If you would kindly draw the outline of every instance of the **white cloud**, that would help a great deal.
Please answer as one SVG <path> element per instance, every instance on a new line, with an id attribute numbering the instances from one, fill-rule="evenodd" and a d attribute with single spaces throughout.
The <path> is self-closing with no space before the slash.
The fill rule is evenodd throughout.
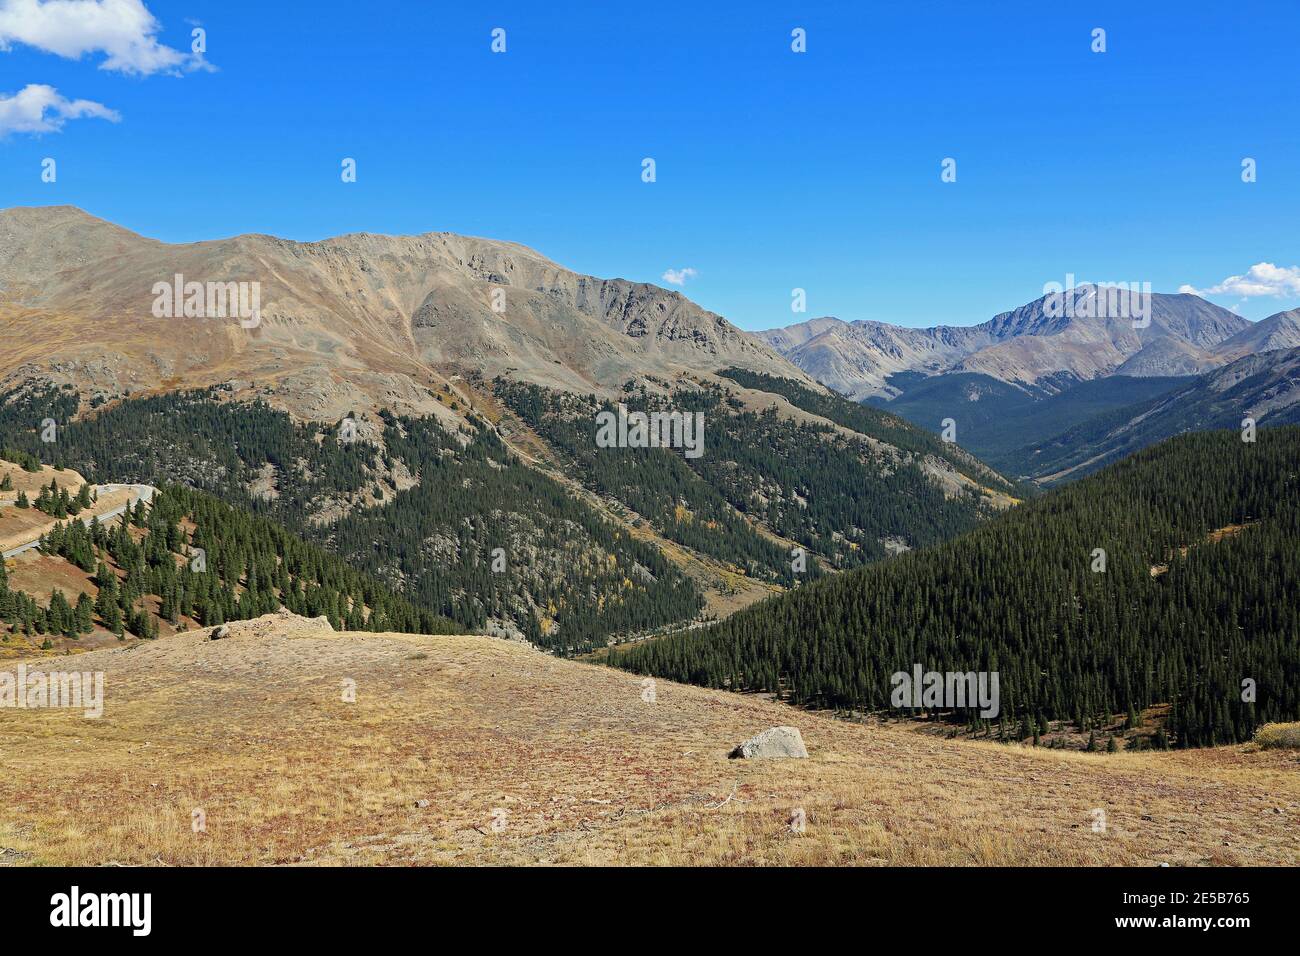
<path id="1" fill-rule="evenodd" d="M 694 268 L 688 267 L 679 270 L 671 269 L 666 270 L 662 276 L 663 281 L 676 286 L 683 286 L 687 280 L 696 277 L 698 274 Z"/>
<path id="2" fill-rule="evenodd" d="M 1245 299 L 1268 296 L 1277 297 L 1300 297 L 1300 266 L 1279 267 L 1271 263 L 1258 263 L 1251 266 L 1245 275 L 1233 275 L 1208 288 L 1199 289 L 1187 284 L 1180 286 L 1179 292 L 1201 295 L 1237 295 Z"/>
<path id="3" fill-rule="evenodd" d="M 105 58 L 100 65 L 101 69 L 144 75 L 162 72 L 173 73 L 211 68 L 201 54 L 180 51 L 159 43 L 156 36 L 162 26 L 140 0 L 0 0 L 0 50 L 8 50 L 15 42 L 70 59 L 79 59 L 87 54 L 103 53 Z"/>
<path id="4" fill-rule="evenodd" d="M 68 120 L 90 117 L 116 122 L 121 118 L 117 112 L 99 103 L 84 99 L 70 100 L 60 95 L 56 89 L 47 85 L 30 84 L 13 95 L 0 94 L 0 139 L 11 133 L 36 134 L 59 131 Z"/>

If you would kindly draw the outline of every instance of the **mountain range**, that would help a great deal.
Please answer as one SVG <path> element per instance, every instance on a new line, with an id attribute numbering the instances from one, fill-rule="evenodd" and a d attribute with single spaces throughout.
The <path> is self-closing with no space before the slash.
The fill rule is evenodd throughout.
<path id="1" fill-rule="evenodd" d="M 1300 394 L 1294 386 L 1294 350 L 1300 347 L 1300 310 L 1282 311 L 1254 323 L 1191 294 L 1137 296 L 1088 284 L 1067 293 L 1069 308 L 1053 293 L 975 326 L 911 329 L 878 322 L 820 318 L 758 335 L 816 380 L 856 400 L 887 410 L 938 433 L 950 421 L 958 443 L 1005 473 L 1046 483 L 1076 478 L 1122 455 L 1187 430 L 1238 426 L 1246 416 L 1268 425 L 1291 423 L 1300 412 Z"/>
<path id="2" fill-rule="evenodd" d="M 1086 284 L 1066 293 L 1070 308 L 1061 305 L 1058 294 L 1049 294 L 977 325 L 907 328 L 876 321 L 845 321 L 830 316 L 760 333 L 759 337 L 818 381 L 854 399 L 897 398 L 907 386 L 892 379 L 902 372 L 929 376 L 952 373 L 980 373 L 1026 390 L 1054 394 L 1077 382 L 1115 375 L 1150 377 L 1198 374 L 1252 352 L 1300 345 L 1300 325 L 1295 312 L 1282 312 L 1256 324 L 1192 294 L 1133 294 Z"/>
<path id="3" fill-rule="evenodd" d="M 1191 429 L 1237 427 L 1246 413 L 1267 426 L 1294 421 L 1298 315 L 1291 311 L 1254 325 L 1193 295 L 1152 295 L 1148 325 L 1095 316 L 1102 292 L 1087 286 L 1060 301 L 1047 296 L 976 326 L 915 329 L 823 318 L 755 337 L 674 292 L 646 284 L 580 275 L 518 244 L 436 233 L 402 237 L 358 234 L 304 244 L 259 234 L 187 244 L 158 243 L 68 206 L 0 211 L 0 450 L 76 470 L 94 482 L 186 483 L 275 521 L 363 571 L 432 614 L 567 653 L 720 615 L 813 578 L 948 541 L 1036 491 L 1015 480 L 1069 481 L 1142 447 Z M 707 420 L 709 453 L 696 460 L 670 448 L 596 450 L 592 422 L 619 403 L 644 411 L 689 409 Z M 202 300 L 210 283 L 256 284 L 256 317 L 211 313 L 210 298 L 186 315 L 191 282 Z M 484 573 L 502 551 L 517 558 L 509 574 Z M 945 419 L 955 423 L 955 441 L 934 436 Z M 57 422 L 57 442 L 42 440 L 42 422 Z"/>

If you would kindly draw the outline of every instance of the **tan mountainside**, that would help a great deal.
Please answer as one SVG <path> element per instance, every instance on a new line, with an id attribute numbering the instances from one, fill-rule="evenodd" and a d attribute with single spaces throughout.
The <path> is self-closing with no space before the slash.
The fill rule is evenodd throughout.
<path id="1" fill-rule="evenodd" d="M 808 380 L 770 348 L 679 294 L 648 284 L 579 275 L 520 245 L 439 233 L 400 237 L 356 234 L 306 244 L 257 234 L 174 246 L 148 239 L 67 206 L 10 209 L 0 212 L 0 321 L 6 346 L 0 353 L 0 387 L 37 376 L 109 398 L 155 390 L 232 383 L 235 395 L 261 394 L 302 417 L 331 421 L 355 408 L 378 407 L 448 416 L 429 391 L 459 371 L 510 377 L 574 391 L 603 392 L 634 376 L 710 372 L 732 365 Z M 246 329 L 237 318 L 155 318 L 155 283 L 172 284 L 178 274 L 188 283 L 260 282 L 260 324 Z"/>
<path id="2" fill-rule="evenodd" d="M 904 722 L 860 725 L 750 697 L 657 681 L 651 696 L 637 675 L 559 659 L 494 638 L 335 633 L 320 621 L 279 614 L 229 625 L 229 637 L 212 642 L 207 630 L 121 648 L 25 663 L 28 670 L 103 672 L 103 717 L 89 720 L 76 709 L 1 709 L 0 864 L 567 864 L 1290 865 L 1300 862 L 1294 831 L 1300 793 L 1292 752 L 1245 745 L 1183 752 L 1098 754 L 942 739 Z M 764 729 L 798 726 L 811 756 L 796 760 L 728 760 L 728 750 Z M 1094 831 L 1098 808 L 1106 813 L 1104 831 Z"/>

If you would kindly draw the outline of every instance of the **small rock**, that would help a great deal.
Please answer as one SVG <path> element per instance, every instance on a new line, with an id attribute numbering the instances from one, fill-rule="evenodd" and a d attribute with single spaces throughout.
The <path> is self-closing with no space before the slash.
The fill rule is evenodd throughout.
<path id="1" fill-rule="evenodd" d="M 228 637 L 230 633 L 230 628 L 224 624 L 213 629 L 209 635 L 209 640 L 218 640 Z"/>
<path id="2" fill-rule="evenodd" d="M 734 749 L 729 754 L 730 759 L 807 758 L 808 754 L 800 732 L 797 728 L 787 726 L 771 728 L 756 735 Z"/>
<path id="3" fill-rule="evenodd" d="M 415 802 L 415 806 L 422 809 L 430 806 L 430 801 L 427 799 L 420 799 Z"/>

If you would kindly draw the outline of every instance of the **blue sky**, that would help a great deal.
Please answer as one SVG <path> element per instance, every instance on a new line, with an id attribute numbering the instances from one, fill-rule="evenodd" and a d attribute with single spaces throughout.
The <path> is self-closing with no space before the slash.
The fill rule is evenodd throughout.
<path id="1" fill-rule="evenodd" d="M 1300 73 L 1294 66 L 1300 7 L 1296 2 L 1172 3 L 616 3 L 277 3 L 236 0 L 105 0 L 76 23 L 59 22 L 40 0 L 0 0 L 0 163 L 0 206 L 70 203 L 151 237 L 182 242 L 255 231 L 308 240 L 353 231 L 408 233 L 443 230 L 522 242 L 576 271 L 662 284 L 667 270 L 693 270 L 678 289 L 747 329 L 768 328 L 824 314 L 918 325 L 975 323 L 1041 295 L 1045 283 L 1066 279 L 1147 282 L 1158 292 L 1190 286 L 1254 319 L 1300 304 Z M 194 24 L 207 31 L 204 58 L 190 53 Z M 806 289 L 807 314 L 791 313 L 791 289 Z M 357 182 L 341 182 L 342 158 L 356 158 Z M 491 30 L 506 29 L 506 53 L 491 53 Z M 957 160 L 957 182 L 941 182 L 941 161 Z M 791 51 L 793 28 L 806 29 L 807 53 Z M 41 182 L 44 158 L 57 160 L 57 182 Z M 644 157 L 655 158 L 657 182 L 641 182 Z M 1257 182 L 1243 183 L 1241 162 L 1256 160 Z M 1091 52 L 1096 27 L 1106 30 L 1106 53 Z"/>

